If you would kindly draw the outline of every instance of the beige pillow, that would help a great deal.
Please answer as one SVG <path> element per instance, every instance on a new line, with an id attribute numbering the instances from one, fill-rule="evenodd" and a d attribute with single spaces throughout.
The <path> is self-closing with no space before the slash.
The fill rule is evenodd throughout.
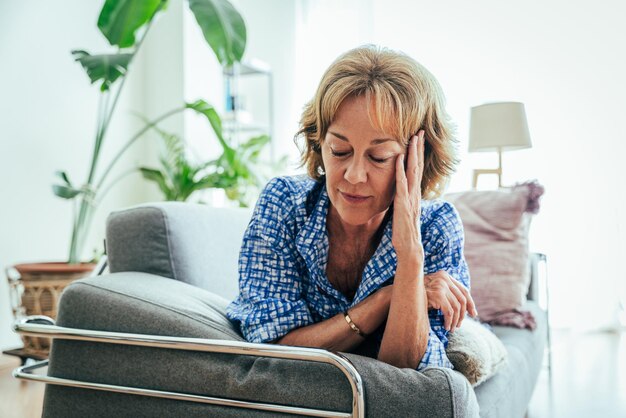
<path id="1" fill-rule="evenodd" d="M 498 372 L 507 362 L 508 354 L 503 344 L 493 333 L 471 317 L 467 317 L 456 331 L 448 334 L 448 345 L 446 353 L 454 368 L 466 377 L 472 386 L 477 386 Z"/>
<path id="2" fill-rule="evenodd" d="M 531 216 L 528 211 L 530 188 L 524 185 L 513 188 L 491 191 L 471 191 L 444 195 L 444 199 L 452 203 L 459 213 L 463 224 L 465 235 L 464 253 L 469 269 L 471 281 L 471 294 L 476 304 L 480 319 L 484 322 L 493 321 L 499 314 L 521 308 L 525 301 L 529 285 L 528 256 L 528 232 Z"/>

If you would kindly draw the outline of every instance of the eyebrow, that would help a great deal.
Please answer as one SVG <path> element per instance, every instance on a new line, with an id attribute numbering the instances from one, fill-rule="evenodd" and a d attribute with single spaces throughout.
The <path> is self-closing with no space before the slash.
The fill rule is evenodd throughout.
<path id="1" fill-rule="evenodd" d="M 378 138 L 380 139 L 375 139 L 369 142 L 372 143 L 370 144 L 376 145 L 390 141 L 395 141 L 395 139 L 391 138 Z M 331 131 L 328 132 L 343 141 L 349 142 L 349 139 L 345 136 L 335 132 Z"/>

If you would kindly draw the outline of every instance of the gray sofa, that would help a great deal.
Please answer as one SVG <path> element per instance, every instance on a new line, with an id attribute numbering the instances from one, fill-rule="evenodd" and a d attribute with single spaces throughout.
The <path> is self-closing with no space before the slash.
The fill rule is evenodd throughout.
<path id="1" fill-rule="evenodd" d="M 112 213 L 107 222 L 108 273 L 75 282 L 64 291 L 60 301 L 55 340 L 51 351 L 48 375 L 62 380 L 46 386 L 43 417 L 135 417 L 152 416 L 201 417 L 281 417 L 302 415 L 275 411 L 250 409 L 245 402 L 315 409 L 319 411 L 337 411 L 336 416 L 351 416 L 357 402 L 354 387 L 336 362 L 348 363 L 347 369 L 354 370 L 354 382 L 362 382 L 364 417 L 524 417 L 542 363 L 547 327 L 545 314 L 532 299 L 527 306 L 535 315 L 538 326 L 535 331 L 498 327 L 493 328 L 508 350 L 509 360 L 506 368 L 478 387 L 472 388 L 464 377 L 454 370 L 430 368 L 422 372 L 394 367 L 357 353 L 329 353 L 324 350 L 300 349 L 323 357 L 327 353 L 332 359 L 319 362 L 298 359 L 287 352 L 272 352 L 273 345 L 246 344 L 239 332 L 225 316 L 225 308 L 237 291 L 236 269 L 239 246 L 250 216 L 249 210 L 209 208 L 186 203 L 160 203 L 139 206 Z M 92 338 L 71 336 L 72 330 L 102 331 L 153 336 L 186 337 L 194 340 L 161 341 L 152 336 L 152 347 L 137 340 L 132 345 L 98 341 L 99 334 L 92 332 Z M 240 345 L 228 352 L 197 351 L 193 348 L 207 339 Z M 63 385 L 64 381 L 106 384 L 118 392 Z M 172 395 L 167 398 L 153 394 L 132 394 L 143 388 Z M 264 350 L 267 355 L 247 355 L 255 351 L 251 346 Z M 528 296 L 536 294 L 534 279 Z M 235 401 L 212 401 L 219 398 Z"/>

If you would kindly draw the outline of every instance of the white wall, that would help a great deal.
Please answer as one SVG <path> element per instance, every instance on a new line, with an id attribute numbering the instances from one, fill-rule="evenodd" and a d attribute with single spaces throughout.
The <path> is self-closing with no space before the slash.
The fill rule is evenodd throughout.
<path id="1" fill-rule="evenodd" d="M 442 85 L 448 100 L 448 109 L 457 124 L 462 162 L 450 185 L 450 192 L 470 188 L 472 169 L 496 167 L 496 154 L 470 154 L 466 153 L 470 107 L 490 101 L 520 101 L 525 102 L 533 144 L 533 149 L 504 154 L 504 185 L 536 178 L 546 187 L 541 213 L 535 217 L 531 233 L 531 250 L 544 252 L 548 255 L 551 299 L 551 322 L 556 327 L 594 328 L 615 326 L 618 299 L 626 300 L 626 276 L 619 262 L 626 253 L 626 241 L 624 237 L 626 191 L 621 183 L 626 176 L 626 169 L 622 161 L 626 148 L 626 136 L 621 126 L 626 105 L 626 53 L 626 28 L 622 22 L 626 6 L 618 0 L 598 2 L 588 0 L 505 2 L 491 0 L 434 2 L 393 0 L 349 1 L 301 0 L 294 2 L 258 2 L 241 0 L 238 4 L 249 26 L 250 47 L 247 54 L 266 61 L 276 68 L 293 68 L 296 72 L 277 79 L 282 91 L 276 90 L 277 123 L 281 130 L 275 139 L 278 149 L 297 156 L 292 137 L 302 105 L 312 96 L 323 71 L 338 54 L 357 45 L 370 42 L 405 51 L 430 69 Z"/>
<path id="2" fill-rule="evenodd" d="M 622 18 L 626 13 L 626 6 L 620 1 L 552 1 L 500 2 L 493 0 L 480 0 L 471 2 L 375 2 L 375 35 L 378 42 L 404 50 L 427 66 L 439 79 L 447 95 L 450 110 L 459 127 L 458 136 L 464 151 L 467 147 L 469 107 L 486 102 L 514 100 L 525 102 L 534 147 L 530 150 L 507 153 L 504 157 L 504 184 L 536 178 L 547 187 L 541 213 L 534 220 L 531 248 L 548 254 L 552 324 L 582 328 L 606 327 L 614 325 L 618 291 L 626 277 L 618 262 L 624 255 L 625 190 L 622 184 L 626 169 L 621 161 L 626 150 L 626 135 L 621 125 L 626 107 L 626 56 L 623 52 L 626 36 Z M 497 165 L 495 155 L 466 156 L 450 188 L 464 190 L 470 183 L 470 169 Z"/>
<path id="3" fill-rule="evenodd" d="M 255 58 L 263 60 L 270 65 L 273 73 L 274 116 L 273 120 L 274 132 L 273 144 L 275 153 L 277 157 L 288 153 L 288 149 L 279 145 L 286 143 L 291 144 L 292 138 L 297 129 L 297 125 L 294 120 L 298 112 L 293 113 L 302 105 L 295 101 L 292 92 L 296 84 L 297 77 L 296 40 L 293 35 L 296 29 L 294 14 L 297 2 L 278 0 L 257 1 L 253 0 L 241 0 L 236 3 L 238 8 L 245 18 L 248 32 L 248 42 L 246 47 L 245 58 Z M 253 115 L 257 115 L 260 122 L 268 121 L 267 104 L 267 86 L 264 78 L 260 76 L 254 76 L 243 80 L 240 87 L 242 94 L 246 94 L 247 105 Z M 271 18 L 267 15 L 271 12 Z"/>
<path id="4" fill-rule="evenodd" d="M 51 190 L 54 170 L 65 169 L 73 181 L 79 183 L 85 181 L 91 156 L 96 120 L 98 93 L 78 63 L 74 63 L 69 50 L 80 48 L 97 54 L 112 50 L 95 25 L 102 3 L 73 0 L 59 4 L 40 1 L 0 2 L 0 137 L 0 170 L 2 202 L 0 206 L 0 266 L 2 273 L 0 280 L 0 350 L 21 345 L 19 338 L 10 331 L 11 319 L 4 268 L 17 263 L 35 261 L 61 261 L 67 259 L 70 235 L 71 204 L 54 196 Z M 181 0 L 170 2 L 167 14 L 159 19 L 136 61 L 132 64 L 127 82 L 102 151 L 99 169 L 103 169 L 126 140 L 143 125 L 131 112 L 152 116 L 180 104 L 182 97 L 182 84 L 181 57 L 174 52 L 181 50 L 182 34 Z M 155 187 L 142 180 L 139 174 L 131 174 L 111 189 L 95 216 L 85 257 L 89 256 L 93 248 L 102 248 L 105 218 L 111 210 L 146 201 L 161 199 Z M 110 178 L 140 164 L 154 160 L 154 145 L 140 140 L 120 162 Z M 169 121 L 171 130 L 182 132 L 182 117 Z"/>
<path id="5" fill-rule="evenodd" d="M 246 57 L 267 61 L 275 72 L 275 146 L 278 153 L 298 154 L 292 140 L 302 106 L 311 97 L 323 70 L 339 53 L 359 44 L 372 42 L 403 50 L 428 67 L 438 77 L 448 98 L 449 110 L 457 123 L 463 161 L 449 188 L 460 191 L 469 187 L 472 169 L 496 165 L 495 155 L 466 155 L 469 107 L 491 100 L 521 100 L 526 106 L 534 148 L 504 155 L 505 184 L 537 177 L 547 188 L 541 214 L 534 219 L 532 248 L 549 254 L 553 325 L 584 327 L 611 325 L 613 308 L 620 294 L 626 293 L 624 275 L 618 264 L 626 250 L 624 235 L 626 194 L 620 182 L 626 173 L 620 158 L 626 150 L 621 121 L 626 108 L 625 53 L 626 30 L 620 21 L 626 8 L 616 0 L 599 4 L 586 0 L 574 2 L 533 0 L 518 4 L 481 0 L 469 3 L 458 0 L 443 3 L 399 1 L 234 1 L 246 19 L 249 41 Z M 95 26 L 101 2 L 65 1 L 62 6 L 30 1 L 0 3 L 0 128 L 0 169 L 3 203 L 0 207 L 0 268 L 24 261 L 61 260 L 67 256 L 71 217 L 69 204 L 53 196 L 50 187 L 55 169 L 65 169 L 76 182 L 85 178 L 95 129 L 97 92 L 68 52 L 75 47 L 103 53 L 107 45 Z M 101 158 L 105 162 L 140 125 L 130 111 L 153 117 L 185 101 L 204 98 L 223 109 L 223 94 L 218 65 L 182 0 L 174 0 L 157 23 L 134 64 Z M 112 190 L 97 213 L 90 239 L 91 247 L 100 246 L 106 215 L 114 209 L 160 197 L 155 188 L 133 174 Z M 190 115 L 171 119 L 164 127 L 187 138 L 204 154 L 217 151 L 205 122 Z M 0 345 L 2 349 L 19 345 L 19 339 L 8 330 L 11 322 L 5 279 L 0 279 Z M 155 138 L 141 142 L 126 157 L 117 171 L 155 160 Z"/>

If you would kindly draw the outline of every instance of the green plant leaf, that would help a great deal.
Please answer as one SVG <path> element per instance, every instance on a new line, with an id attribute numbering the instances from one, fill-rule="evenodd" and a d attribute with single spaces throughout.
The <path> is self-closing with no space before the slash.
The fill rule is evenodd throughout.
<path id="1" fill-rule="evenodd" d="M 161 156 L 160 155 L 159 160 L 164 171 L 160 171 L 162 172 L 164 177 L 170 179 L 172 184 L 173 185 L 176 183 L 176 166 L 169 161 L 165 156 Z M 172 188 L 175 188 L 175 186 L 172 186 Z"/>
<path id="2" fill-rule="evenodd" d="M 193 180 L 190 176 L 190 169 L 189 165 L 185 161 L 185 163 L 179 165 L 178 179 L 179 181 L 177 183 L 179 187 L 179 196 L 183 198 L 188 197 L 191 186 Z"/>
<path id="3" fill-rule="evenodd" d="M 205 161 L 207 162 L 201 163 L 198 167 L 198 169 L 201 170 L 206 169 L 210 167 L 217 167 L 219 159 L 214 159 L 216 160 Z"/>
<path id="4" fill-rule="evenodd" d="M 259 135 L 261 136 L 252 137 L 246 142 L 241 145 L 241 147 L 247 159 L 254 161 L 258 159 L 259 155 L 262 150 L 270 141 L 270 137 L 267 135 Z"/>
<path id="5" fill-rule="evenodd" d="M 222 125 L 221 119 L 213 106 L 209 104 L 205 101 L 200 99 L 192 103 L 186 103 L 186 108 L 191 109 L 205 116 L 208 120 L 211 125 L 213 130 L 218 137 L 218 139 L 223 140 L 223 136 Z"/>
<path id="6" fill-rule="evenodd" d="M 106 0 L 98 19 L 97 26 L 112 46 L 116 46 L 123 48 L 134 46 L 136 40 L 135 35 L 136 31 L 150 21 L 160 8 L 164 8 L 166 1 L 160 0 Z"/>
<path id="7" fill-rule="evenodd" d="M 57 170 L 54 174 L 65 182 L 67 186 L 72 187 L 72 185 L 65 171 Z"/>
<path id="8" fill-rule="evenodd" d="M 205 39 L 213 50 L 219 61 L 222 65 L 229 66 L 241 60 L 246 46 L 246 29 L 244 21 L 242 17 L 232 5 L 227 0 L 189 0 L 189 6 L 202 30 Z"/>
<path id="9" fill-rule="evenodd" d="M 67 186 L 63 185 L 54 185 L 52 186 L 53 192 L 54 194 L 59 197 L 66 199 L 71 199 L 84 192 L 82 190 Z"/>
<path id="10" fill-rule="evenodd" d="M 186 108 L 191 109 L 203 115 L 207 118 L 221 145 L 224 151 L 224 154 L 227 160 L 232 164 L 235 158 L 235 151 L 225 140 L 222 133 L 222 124 L 221 119 L 215 110 L 214 107 L 203 100 L 197 100 L 195 103 L 186 103 Z"/>
<path id="11" fill-rule="evenodd" d="M 220 188 L 220 179 L 219 174 L 213 173 L 203 177 L 196 181 L 193 187 L 193 191 L 209 188 Z"/>
<path id="12" fill-rule="evenodd" d="M 267 135 L 260 135 L 251 138 L 240 146 L 243 146 L 241 147 L 246 149 L 251 148 L 261 148 L 267 144 L 270 140 L 269 136 Z"/>
<path id="13" fill-rule="evenodd" d="M 145 179 L 153 181 L 157 184 L 160 190 L 164 193 L 166 200 L 171 200 L 170 197 L 172 194 L 172 188 L 167 184 L 165 176 L 160 170 L 153 169 L 145 167 L 140 167 L 139 169 Z"/>
<path id="14" fill-rule="evenodd" d="M 73 50 L 72 53 L 77 61 L 83 66 L 90 78 L 92 84 L 98 81 L 102 80 L 100 91 L 107 91 L 110 87 L 118 78 L 126 73 L 129 63 L 132 58 L 133 54 L 126 53 L 114 54 L 90 55 L 87 51 L 81 50 Z"/>

